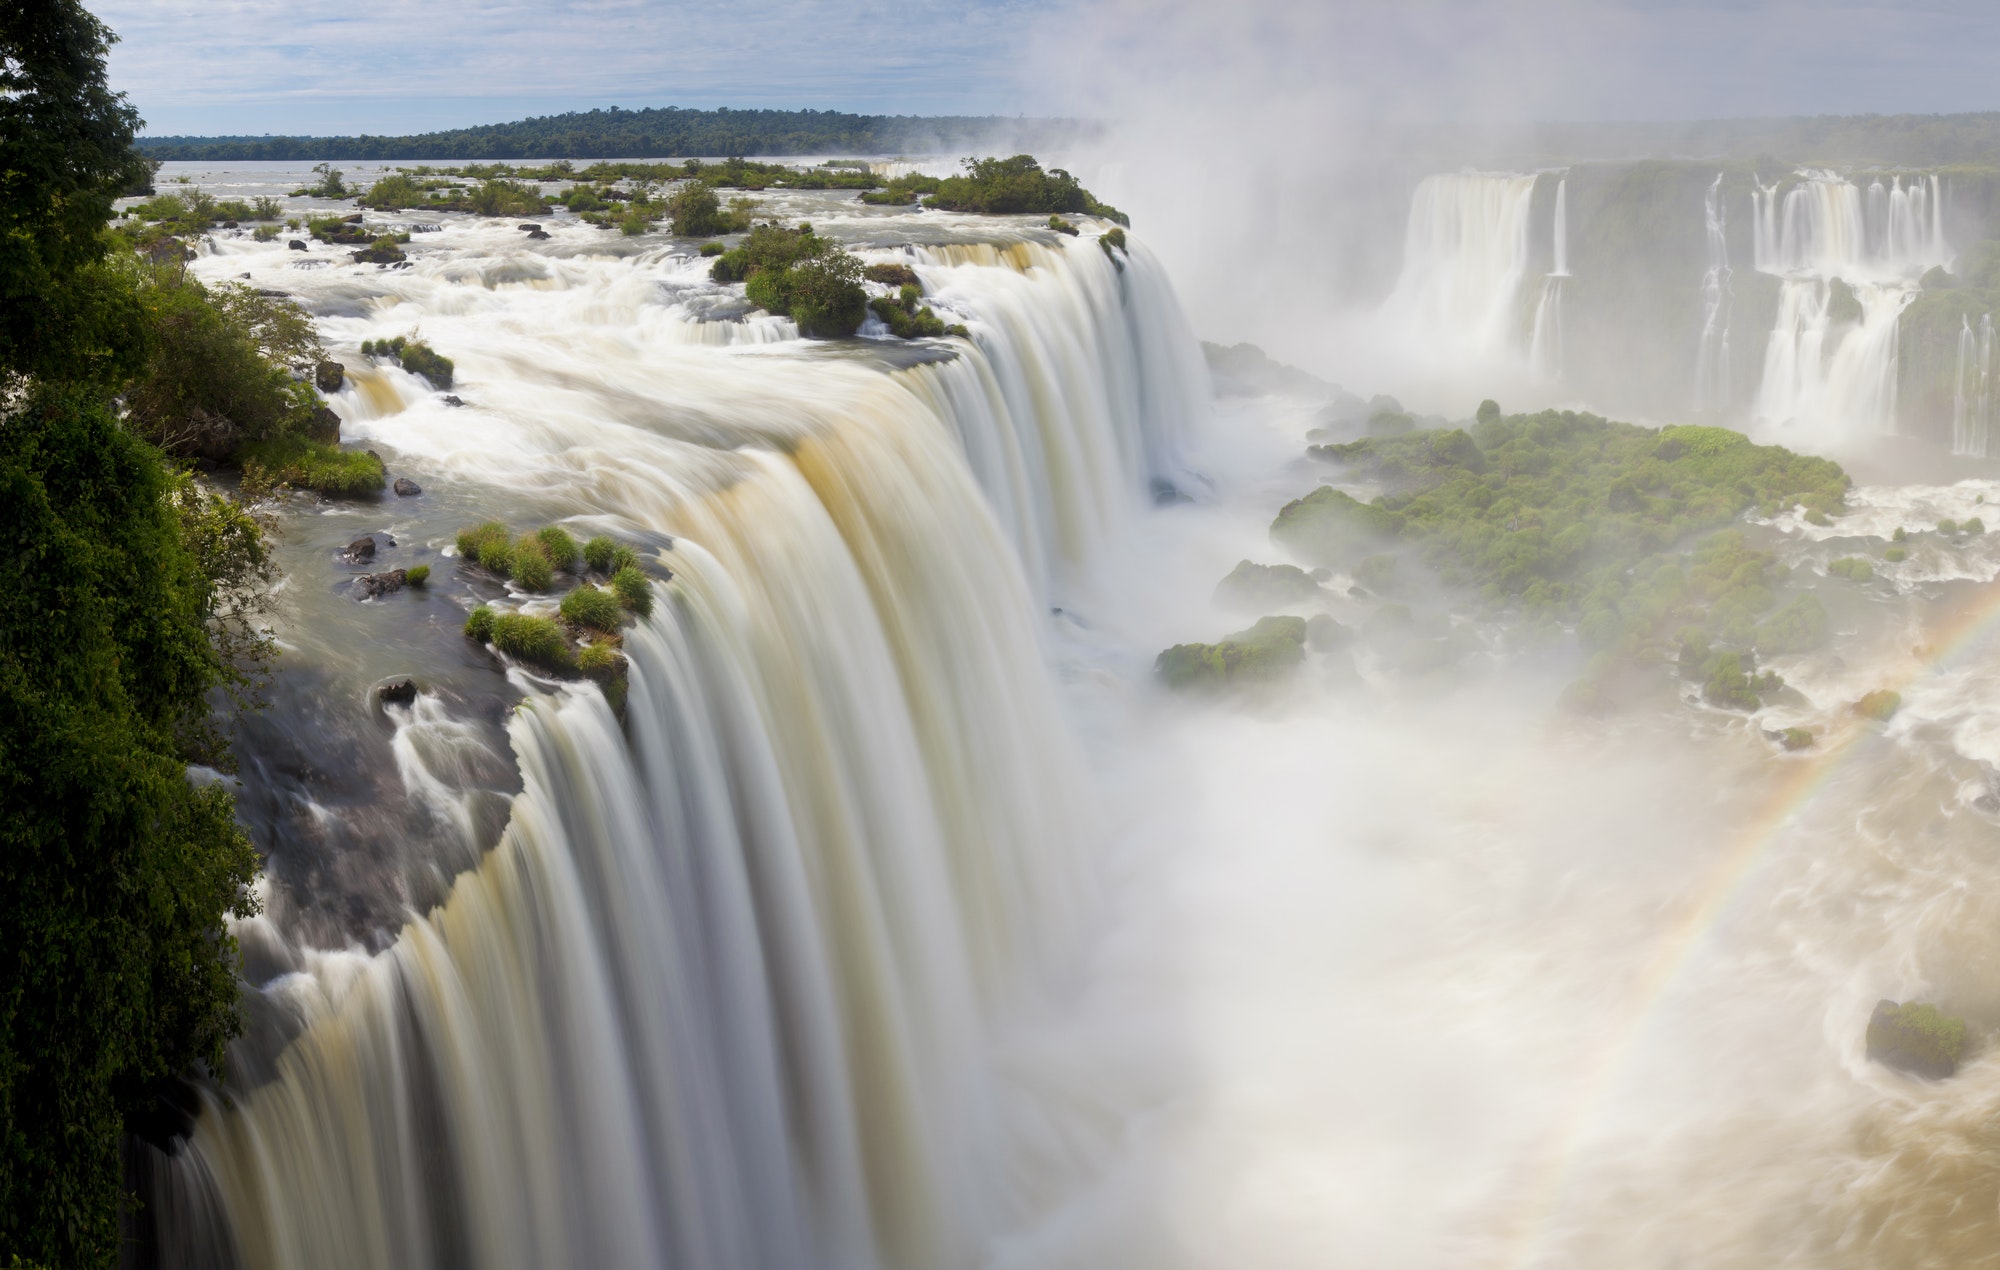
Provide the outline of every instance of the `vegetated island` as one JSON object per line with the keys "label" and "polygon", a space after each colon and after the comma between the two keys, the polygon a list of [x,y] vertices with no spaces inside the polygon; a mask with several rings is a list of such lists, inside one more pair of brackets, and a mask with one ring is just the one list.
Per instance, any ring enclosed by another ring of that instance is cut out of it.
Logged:
{"label": "vegetated island", "polygon": [[[1474,648],[1465,621],[1491,622],[1517,647],[1574,640],[1592,659],[1568,694],[1573,706],[1606,705],[1622,675],[1668,660],[1717,708],[1752,710],[1784,687],[1778,675],[1759,669],[1759,656],[1807,652],[1827,639],[1830,619],[1816,594],[1795,585],[1773,555],[1755,548],[1737,521],[1747,512],[1770,516],[1793,507],[1818,524],[1843,511],[1849,479],[1838,465],[1711,427],[1644,428],[1568,411],[1508,416],[1486,401],[1471,428],[1414,430],[1407,416],[1382,410],[1370,419],[1378,435],[1310,447],[1309,457],[1336,470],[1343,482],[1381,490],[1366,502],[1328,483],[1281,508],[1270,529],[1273,542],[1318,572],[1245,562],[1218,593],[1265,603],[1311,600],[1340,571],[1362,592],[1384,598],[1360,632],[1406,672],[1449,664]],[[1300,662],[1309,631],[1302,626],[1281,641],[1256,628],[1212,645],[1182,645],[1161,654],[1157,673],[1173,687],[1208,687],[1273,678]],[[1461,620],[1419,618],[1404,595],[1456,608]],[[1830,575],[1858,584],[1872,574],[1838,561]]]}

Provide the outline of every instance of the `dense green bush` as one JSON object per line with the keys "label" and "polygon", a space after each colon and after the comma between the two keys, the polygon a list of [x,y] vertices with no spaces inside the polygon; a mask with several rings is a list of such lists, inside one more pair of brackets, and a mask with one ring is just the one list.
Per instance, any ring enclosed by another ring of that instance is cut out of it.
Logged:
{"label": "dense green bush", "polygon": [[421,341],[402,336],[377,341],[364,341],[361,347],[362,356],[392,358],[408,372],[424,377],[436,390],[442,391],[452,387],[456,364]]}
{"label": "dense green bush", "polygon": [[1130,225],[1125,214],[1099,202],[1062,168],[1044,171],[1031,155],[1016,155],[1009,158],[965,159],[965,173],[942,180],[925,205],[944,210],[989,213],[1088,214]]}
{"label": "dense green bush", "polygon": [[497,542],[504,545],[509,541],[509,534],[504,524],[496,521],[489,521],[475,527],[459,531],[455,540],[457,550],[460,557],[470,563],[478,563],[484,549],[488,544]]}
{"label": "dense green bush", "polygon": [[756,226],[741,245],[717,258],[710,274],[717,282],[744,282],[749,300],[772,313],[791,317],[807,337],[832,338],[852,335],[866,316],[868,298],[860,283],[864,272],[860,260],[831,241],[815,234],[807,223],[794,229],[773,225]]}
{"label": "dense green bush", "polygon": [[1303,660],[1308,623],[1295,615],[1261,618],[1252,628],[1228,636],[1214,644],[1179,644],[1158,655],[1154,673],[1171,689],[1212,688],[1278,680],[1290,674]]}
{"label": "dense green bush", "polygon": [[462,209],[484,217],[511,217],[543,214],[548,210],[548,203],[535,188],[517,182],[497,178],[487,180],[469,191],[459,201]]}
{"label": "dense green bush", "polygon": [[1831,561],[1826,568],[1828,576],[1844,578],[1856,582],[1868,582],[1874,575],[1872,564],[1867,559],[1860,557],[1848,557]]}
{"label": "dense green bush", "polygon": [[652,611],[653,597],[651,582],[639,568],[628,564],[618,569],[610,578],[610,586],[620,602],[628,609],[642,617],[649,615]]}
{"label": "dense green bush", "polygon": [[501,652],[533,665],[555,671],[574,670],[575,659],[560,626],[553,619],[516,613],[497,615],[492,621],[491,642]]}
{"label": "dense green bush", "polygon": [[690,182],[678,191],[668,202],[667,206],[673,234],[685,237],[712,237],[732,231],[731,219],[724,213],[712,186],[701,182]]}
{"label": "dense green bush", "polygon": [[361,206],[378,210],[393,211],[423,204],[427,193],[409,176],[399,172],[380,177],[359,201]]}
{"label": "dense green bush", "polygon": [[493,637],[494,626],[497,615],[494,609],[486,605],[481,605],[471,610],[464,627],[464,635],[481,643],[489,642]]}
{"label": "dense green bush", "polygon": [[622,623],[625,611],[617,595],[589,584],[584,584],[563,597],[560,607],[562,618],[573,626],[609,633],[616,633]]}

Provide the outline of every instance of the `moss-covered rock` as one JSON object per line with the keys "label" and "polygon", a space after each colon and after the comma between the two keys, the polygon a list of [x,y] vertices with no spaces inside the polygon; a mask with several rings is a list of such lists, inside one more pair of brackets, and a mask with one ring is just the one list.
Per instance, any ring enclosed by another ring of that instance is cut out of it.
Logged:
{"label": "moss-covered rock", "polygon": [[1376,503],[1365,504],[1333,486],[1323,486],[1283,507],[1269,530],[1273,541],[1311,562],[1335,567],[1357,553],[1374,554],[1380,546],[1394,539],[1402,528],[1403,516]]}
{"label": "moss-covered rock", "polygon": [[1880,722],[1889,720],[1900,710],[1901,698],[1898,692],[1886,689],[1870,692],[1852,705],[1851,710],[1857,715]]}
{"label": "moss-covered rock", "polygon": [[1221,607],[1248,612],[1268,612],[1274,608],[1298,604],[1320,594],[1319,584],[1302,569],[1291,565],[1261,565],[1245,559],[1241,562],[1217,585],[1212,601]]}
{"label": "moss-covered rock", "polygon": [[1964,1020],[1947,1015],[1928,1003],[1899,1003],[1886,999],[1879,1001],[1870,1017],[1866,1033],[1867,1058],[1888,1066],[1931,1079],[1945,1079],[1955,1074],[1967,1048],[1967,1029]]}
{"label": "moss-covered rock", "polygon": [[1225,687],[1282,680],[1303,662],[1307,630],[1306,619],[1294,616],[1270,616],[1259,620],[1253,627],[1228,636],[1214,644],[1179,644],[1159,654],[1154,671],[1168,687],[1178,690]]}

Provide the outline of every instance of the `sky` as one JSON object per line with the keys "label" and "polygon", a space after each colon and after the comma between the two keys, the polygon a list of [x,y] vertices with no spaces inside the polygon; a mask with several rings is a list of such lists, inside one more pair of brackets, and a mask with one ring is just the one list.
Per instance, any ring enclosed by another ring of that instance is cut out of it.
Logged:
{"label": "sky", "polygon": [[2000,7],[1991,0],[996,0],[742,0],[698,5],[666,0],[85,0],[122,37],[112,56],[112,82],[131,96],[154,135],[406,133],[604,106],[779,107],[909,114],[1118,115],[1145,108],[1152,88],[1171,83],[1187,105],[1280,101],[1292,93],[1353,118],[1387,115],[1450,119],[1675,119],[1835,113],[1921,113],[2000,109]]}

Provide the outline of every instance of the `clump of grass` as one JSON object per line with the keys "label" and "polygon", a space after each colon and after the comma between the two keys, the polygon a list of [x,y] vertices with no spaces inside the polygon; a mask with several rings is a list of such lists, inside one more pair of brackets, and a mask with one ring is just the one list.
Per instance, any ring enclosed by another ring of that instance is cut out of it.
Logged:
{"label": "clump of grass", "polygon": [[497,615],[491,607],[482,604],[471,611],[463,628],[466,636],[483,644],[492,640]]}
{"label": "clump of grass", "polygon": [[488,544],[496,543],[504,548],[508,543],[509,535],[505,525],[496,521],[488,521],[476,527],[460,530],[456,538],[456,545],[460,556],[470,563],[484,563],[483,552]]}
{"label": "clump of grass", "polygon": [[624,668],[624,658],[611,643],[604,642],[589,644],[580,651],[577,661],[579,671],[589,677],[600,680],[612,678],[621,674]]}
{"label": "clump of grass", "polygon": [[587,583],[563,597],[560,607],[562,618],[573,626],[614,634],[621,625],[624,614],[619,597],[610,592]]}
{"label": "clump of grass", "polygon": [[537,532],[536,539],[549,562],[554,568],[566,571],[573,571],[580,551],[579,545],[573,537],[559,526],[548,526]]}
{"label": "clump of grass", "polygon": [[613,572],[612,562],[618,545],[607,536],[599,535],[590,539],[583,547],[583,556],[589,569],[606,574]]}
{"label": "clump of grass", "polygon": [[502,652],[519,660],[551,670],[574,670],[575,659],[560,627],[553,619],[510,612],[493,618],[491,631],[492,643]]}
{"label": "clump of grass", "polygon": [[237,452],[247,479],[261,488],[280,484],[333,497],[361,497],[378,492],[385,486],[385,469],[380,459],[365,452],[342,451],[338,447],[293,436],[246,443]]}
{"label": "clump of grass", "polygon": [[1826,570],[1829,576],[1840,577],[1857,582],[1865,582],[1873,578],[1874,572],[1871,562],[1862,557],[1847,557],[1830,562]]}
{"label": "clump of grass", "polygon": [[653,598],[650,580],[636,566],[628,565],[617,570],[610,579],[611,589],[623,605],[641,617],[649,615],[652,609]]}
{"label": "clump of grass", "polygon": [[429,565],[417,565],[407,570],[406,579],[409,586],[417,588],[422,588],[426,586],[431,571]]}
{"label": "clump of grass", "polygon": [[509,573],[512,581],[523,589],[531,591],[546,591],[553,583],[553,570],[548,556],[540,541],[535,538],[522,538],[512,547]]}

